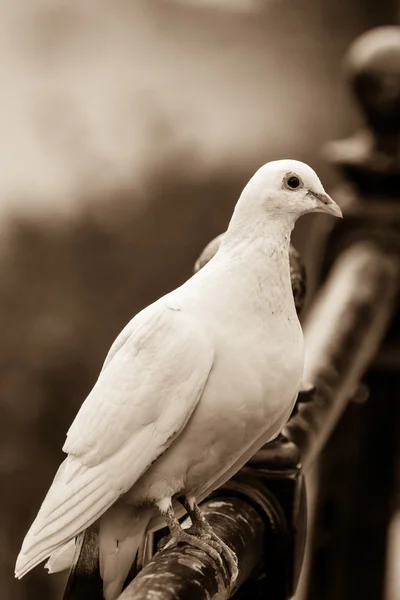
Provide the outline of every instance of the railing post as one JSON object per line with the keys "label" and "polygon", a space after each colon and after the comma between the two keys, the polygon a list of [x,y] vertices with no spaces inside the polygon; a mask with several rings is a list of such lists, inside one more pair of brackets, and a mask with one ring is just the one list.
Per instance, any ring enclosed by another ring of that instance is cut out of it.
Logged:
{"label": "railing post", "polygon": [[[363,598],[383,599],[386,562],[387,532],[392,510],[396,456],[399,452],[400,408],[400,346],[399,313],[394,318],[387,336],[364,379],[370,395],[364,395],[362,403],[350,403],[326,447],[319,463],[319,488],[307,600],[327,600]],[[325,274],[338,254],[359,243],[376,249],[367,261],[359,283],[361,297],[370,281],[376,252],[394,265],[398,259],[400,244],[400,27],[384,27],[368,32],[355,41],[348,53],[345,68],[350,86],[364,113],[366,126],[350,138],[329,144],[325,155],[341,172],[344,182],[333,194],[344,210],[345,218],[339,226],[335,224],[328,238],[324,267]],[[385,300],[384,282],[373,301],[376,308]],[[361,345],[355,352],[363,352]]]}

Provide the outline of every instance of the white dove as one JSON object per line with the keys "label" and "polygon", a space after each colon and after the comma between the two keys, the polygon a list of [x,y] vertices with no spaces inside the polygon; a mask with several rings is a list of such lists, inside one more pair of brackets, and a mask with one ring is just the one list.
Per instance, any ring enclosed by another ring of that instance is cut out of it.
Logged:
{"label": "white dove", "polygon": [[[245,187],[238,201],[222,244],[210,262],[181,286],[138,313],[123,330],[112,345],[97,381],[69,429],[63,450],[68,455],[59,468],[35,520],[26,536],[16,563],[16,577],[20,578],[53,553],[60,555],[80,532],[99,519],[99,557],[105,600],[113,600],[118,597],[146,531],[168,525],[174,541],[185,541],[205,549],[218,561],[223,553],[229,563],[232,582],[237,574],[234,554],[212,531],[197,507],[197,503],[237,472],[258,449],[278,435],[290,415],[300,387],[303,369],[303,335],[296,313],[291,286],[288,252],[291,232],[298,216],[317,211],[341,217],[340,207],[326,194],[317,174],[306,164],[292,160],[269,162],[260,168]],[[181,528],[175,512],[178,498],[190,514],[194,527],[189,532]]]}

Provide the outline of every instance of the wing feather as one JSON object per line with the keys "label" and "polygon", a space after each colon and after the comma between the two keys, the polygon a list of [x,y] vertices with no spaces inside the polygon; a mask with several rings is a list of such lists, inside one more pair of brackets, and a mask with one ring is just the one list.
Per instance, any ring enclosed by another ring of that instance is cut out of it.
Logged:
{"label": "wing feather", "polygon": [[132,449],[136,463],[148,455],[148,444],[144,444],[144,440],[155,442],[160,436],[163,440],[162,445],[185,424],[200,397],[212,366],[214,354],[198,325],[182,311],[171,310],[163,305],[155,304],[139,314],[137,326],[102,371],[94,387],[82,406],[68,432],[63,451],[80,458],[82,464],[94,466],[123,449],[125,443],[137,440]]}
{"label": "wing feather", "polygon": [[192,317],[179,310],[173,310],[159,302],[139,313],[128,326],[129,333],[103,369],[92,391],[83,404],[68,432],[64,450],[69,455],[59,469],[39,512],[26,537],[17,561],[16,574],[21,576],[91,524],[113,504],[121,494],[129,490],[154,461],[167,449],[185,426],[202,395],[214,362],[214,353],[203,332]]}

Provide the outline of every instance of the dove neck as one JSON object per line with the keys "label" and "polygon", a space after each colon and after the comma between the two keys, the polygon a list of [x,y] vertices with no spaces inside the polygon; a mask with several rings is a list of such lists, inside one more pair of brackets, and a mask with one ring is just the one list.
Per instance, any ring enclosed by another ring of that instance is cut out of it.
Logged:
{"label": "dove neck", "polygon": [[239,202],[235,210],[224,238],[221,247],[222,252],[227,251],[232,256],[235,254],[243,255],[247,249],[252,252],[257,251],[260,253],[271,257],[275,255],[279,256],[288,255],[290,242],[291,233],[295,224],[295,220],[292,214],[266,214],[265,208],[261,207],[257,211],[254,206],[244,206]]}
{"label": "dove neck", "polygon": [[[228,298],[236,297],[236,306],[241,305],[249,308],[254,315],[260,315],[263,320],[267,314],[295,314],[295,309],[291,284],[289,255],[290,237],[292,226],[290,222],[276,219],[266,220],[265,216],[252,222],[239,220],[239,215],[235,214],[218,251],[209,265],[209,270],[218,273],[218,290],[222,286]],[[231,310],[225,306],[225,310]]]}

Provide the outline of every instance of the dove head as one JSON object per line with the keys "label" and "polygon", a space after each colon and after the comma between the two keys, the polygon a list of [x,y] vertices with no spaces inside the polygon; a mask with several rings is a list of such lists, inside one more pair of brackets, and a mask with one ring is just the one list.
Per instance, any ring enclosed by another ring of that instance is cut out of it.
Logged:
{"label": "dove head", "polygon": [[294,160],[281,160],[268,163],[261,167],[250,180],[244,189],[238,204],[243,204],[250,210],[256,210],[258,214],[257,219],[262,218],[262,214],[268,219],[288,222],[293,226],[299,216],[313,212],[323,212],[338,217],[342,217],[341,210],[325,191],[318,177],[312,168],[304,163]]}

